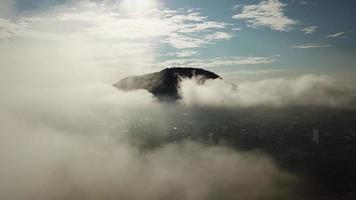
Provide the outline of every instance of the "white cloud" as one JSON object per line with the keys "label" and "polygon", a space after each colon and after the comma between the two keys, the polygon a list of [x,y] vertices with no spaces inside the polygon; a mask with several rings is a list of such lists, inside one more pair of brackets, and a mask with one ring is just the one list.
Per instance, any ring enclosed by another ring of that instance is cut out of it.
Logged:
{"label": "white cloud", "polygon": [[[178,113],[187,112],[175,104],[159,104],[147,91],[120,92],[109,84],[85,84],[69,83],[67,75],[79,72],[75,78],[81,78],[88,70],[88,66],[82,66],[81,70],[76,70],[75,65],[87,64],[71,60],[66,63],[62,60],[47,61],[51,58],[44,59],[48,62],[47,68],[37,69],[38,62],[28,62],[21,72],[19,66],[15,66],[17,73],[0,73],[0,90],[2,94],[0,104],[0,119],[2,123],[0,127],[0,159],[1,163],[0,174],[0,199],[15,200],[36,199],[40,200],[57,199],[126,199],[148,200],[165,199],[206,200],[212,196],[222,196],[228,199],[235,199],[243,197],[247,200],[262,199],[267,195],[272,198],[281,199],[292,189],[295,177],[281,170],[268,156],[261,153],[238,152],[230,148],[221,146],[207,146],[193,142],[182,142],[166,143],[158,148],[141,150],[139,146],[140,142],[151,142],[159,144],[171,129]],[[51,85],[55,81],[47,75],[57,77],[62,85]],[[250,191],[245,191],[245,188],[259,188],[259,191],[251,195]],[[34,85],[28,80],[30,75],[41,84]],[[11,76],[13,81],[2,84]],[[39,60],[44,60],[42,56],[35,53]],[[75,63],[69,67],[64,65],[71,62]],[[263,176],[263,180],[256,178]]]}
{"label": "white cloud", "polygon": [[232,34],[224,32],[214,32],[212,33],[207,33],[203,34],[199,37],[191,37],[184,34],[175,33],[171,33],[166,39],[165,41],[173,47],[178,49],[182,49],[197,48],[202,47],[207,44],[217,41],[230,39],[232,36]]}
{"label": "white cloud", "polygon": [[141,12],[147,10],[154,9],[160,7],[161,2],[157,0],[144,0],[146,1],[138,0],[122,0],[119,5],[120,10],[128,12]]}
{"label": "white cloud", "polygon": [[[180,51],[174,55],[178,57],[187,57],[195,54],[194,48],[200,48],[218,41],[230,39],[233,34],[224,32],[229,25],[223,22],[212,21],[194,9],[183,9],[173,10],[160,7],[154,8],[153,4],[146,5],[150,8],[137,11],[133,8],[127,8],[123,11],[120,2],[116,3],[96,2],[80,1],[56,8],[49,9],[44,12],[32,12],[24,16],[18,16],[12,20],[0,18],[0,47],[2,64],[15,65],[26,65],[18,60],[9,60],[9,54],[15,55],[21,50],[21,55],[33,54],[37,51],[47,53],[53,52],[47,48],[59,46],[58,51],[68,48],[78,50],[77,54],[85,55],[86,60],[91,60],[93,64],[106,68],[108,76],[122,75],[127,73],[146,72],[151,71],[157,62],[158,53],[157,48],[161,45],[168,45],[174,48],[171,52]],[[70,56],[65,53],[57,53],[53,56]],[[32,62],[35,57],[31,57]]]}
{"label": "white cloud", "polygon": [[246,107],[260,106],[260,105],[276,107],[297,106],[316,106],[339,107],[354,107],[356,102],[355,87],[341,83],[332,77],[324,75],[318,75],[309,74],[290,79],[282,78],[267,79],[260,81],[248,81],[239,83],[236,90],[232,90],[231,85],[220,79],[208,81],[203,85],[197,85],[194,80],[184,80],[181,87],[183,99],[181,103],[189,105],[211,106]]}
{"label": "white cloud", "polygon": [[311,34],[316,32],[316,30],[320,27],[316,26],[309,26],[304,28],[302,30],[300,30],[306,34]]}
{"label": "white cloud", "polygon": [[336,33],[327,35],[326,37],[329,38],[344,38],[345,36],[345,32],[338,32]]}
{"label": "white cloud", "polygon": [[190,57],[198,53],[197,51],[187,50],[182,50],[184,51],[172,52],[171,52],[166,55],[171,56],[175,56],[179,58],[186,57]]}
{"label": "white cloud", "polygon": [[233,37],[232,36],[230,33],[222,32],[216,32],[211,34],[210,34],[205,37],[205,40],[208,41],[224,40],[227,40]]}
{"label": "white cloud", "polygon": [[294,48],[303,49],[318,48],[327,48],[332,47],[331,45],[327,45],[315,44],[306,44],[304,45],[299,45],[292,47]]}
{"label": "white cloud", "polygon": [[[128,74],[145,73],[149,65],[156,63],[156,45],[163,39],[168,38],[186,23],[199,23],[204,19],[201,15],[177,14],[178,11],[162,10],[151,13],[132,14],[116,12],[110,8],[102,8],[94,3],[90,6],[48,12],[12,20],[1,19],[0,60],[0,89],[1,93],[0,108],[0,162],[0,199],[12,200],[35,199],[41,200],[56,199],[181,199],[193,200],[220,197],[227,199],[258,199],[268,197],[282,199],[295,181],[293,177],[279,169],[269,157],[258,153],[240,153],[228,148],[220,147],[210,147],[194,143],[170,144],[152,151],[143,151],[126,141],[138,133],[142,136],[134,141],[140,141],[148,135],[155,142],[156,135],[167,134],[178,113],[172,105],[159,104],[147,91],[121,92],[111,86],[113,82]],[[201,36],[182,35],[197,41],[203,40],[201,45],[205,45],[204,40],[216,30]],[[253,194],[244,188],[259,188]],[[150,126],[152,119],[158,126]],[[141,25],[149,30],[138,29]],[[140,119],[139,127],[134,127]],[[217,38],[218,33],[209,42]],[[181,21],[186,17],[190,19]]]}
{"label": "white cloud", "polygon": [[289,18],[284,14],[286,4],[283,3],[278,0],[264,0],[255,5],[244,5],[241,13],[233,16],[234,19],[246,20],[251,26],[256,27],[267,27],[273,30],[282,31],[286,31],[290,30],[293,26],[297,24],[297,21]]}
{"label": "white cloud", "polygon": [[176,34],[178,33],[173,33],[168,37],[167,37],[165,41],[173,47],[178,49],[182,49],[197,48],[202,46],[207,42],[200,38],[188,37],[186,35]]}
{"label": "white cloud", "polygon": [[238,27],[232,28],[233,31],[239,31],[243,29],[239,27]]}
{"label": "white cloud", "polygon": [[246,65],[267,64],[271,63],[276,62],[276,56],[266,57],[254,57],[250,56],[252,57],[220,57],[205,59],[181,59],[169,60],[162,63],[159,65],[166,66],[177,66],[196,67],[210,67],[227,66]]}
{"label": "white cloud", "polygon": [[204,21],[202,22],[190,24],[186,24],[177,32],[184,33],[190,33],[203,31],[211,29],[224,29],[228,24],[220,22],[210,21]]}
{"label": "white cloud", "polygon": [[[2,39],[14,36],[18,36],[25,37],[30,35],[39,38],[47,35],[54,38],[56,37],[51,30],[64,30],[69,34],[73,35],[73,30],[80,32],[81,36],[91,36],[99,39],[116,40],[120,40],[124,39],[128,40],[149,39],[160,37],[174,47],[179,48],[193,48],[200,47],[210,42],[200,39],[205,38],[212,40],[216,40],[209,35],[222,32],[217,30],[225,29],[228,24],[223,22],[209,21],[206,16],[202,16],[200,13],[193,10],[173,10],[158,8],[154,0],[149,0],[153,3],[146,4],[136,3],[148,8],[138,12],[134,9],[127,9],[133,12],[122,12],[121,9],[116,10],[122,6],[126,7],[127,1],[123,1],[116,6],[109,6],[91,2],[81,2],[75,5],[78,7],[71,6],[76,12],[70,9],[59,12],[55,12],[47,16],[35,16],[36,20],[32,17],[15,21],[0,21]],[[51,26],[46,30],[44,30],[46,26]],[[175,44],[182,40],[182,44]],[[219,41],[222,37],[216,37]],[[183,42],[189,43],[186,46]]]}

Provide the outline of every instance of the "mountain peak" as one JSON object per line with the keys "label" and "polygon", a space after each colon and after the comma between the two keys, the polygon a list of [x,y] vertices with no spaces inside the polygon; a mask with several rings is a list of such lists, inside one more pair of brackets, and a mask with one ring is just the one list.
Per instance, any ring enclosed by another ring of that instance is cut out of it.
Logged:
{"label": "mountain peak", "polygon": [[184,79],[188,79],[197,78],[197,84],[204,84],[206,80],[211,79],[221,79],[220,76],[212,72],[199,68],[172,67],[173,68],[167,68],[157,72],[136,76],[128,76],[114,84],[114,86],[121,90],[127,91],[140,89],[144,89],[151,93],[156,97],[162,100],[176,100],[181,98],[179,94],[180,82]]}

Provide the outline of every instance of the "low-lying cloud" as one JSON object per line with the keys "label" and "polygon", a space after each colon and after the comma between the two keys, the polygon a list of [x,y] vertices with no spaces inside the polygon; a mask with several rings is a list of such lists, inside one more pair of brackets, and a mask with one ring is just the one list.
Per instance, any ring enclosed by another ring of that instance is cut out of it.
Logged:
{"label": "low-lying cloud", "polygon": [[[33,124],[21,124],[7,121],[7,134],[2,131],[1,152],[2,167],[0,171],[1,177],[0,185],[1,191],[0,198],[5,199],[132,199],[213,199],[219,198],[230,199],[242,198],[247,199],[257,199],[276,198],[290,194],[291,187],[295,180],[292,176],[280,171],[267,156],[249,153],[243,154],[225,148],[204,146],[194,143],[172,144],[148,153],[142,154],[133,147],[126,144],[118,144],[111,140],[105,140],[93,139],[87,136],[76,136],[46,127],[33,127]],[[278,183],[287,183],[286,187],[279,187]]]}
{"label": "low-lying cloud", "polygon": [[[7,95],[0,103],[2,110],[0,118],[3,123],[0,129],[0,159],[2,166],[0,170],[0,199],[7,199],[130,199],[209,199],[272,199],[292,196],[294,184],[298,182],[296,178],[278,168],[268,156],[257,152],[239,152],[223,146],[208,146],[190,141],[171,143],[149,150],[143,150],[129,141],[130,137],[130,124],[137,119],[154,117],[162,122],[167,120],[165,105],[159,103],[146,91],[139,91],[124,93],[106,84],[95,84],[95,85],[63,87],[38,88],[26,87]],[[151,130],[145,129],[142,134],[154,131],[154,126]]]}
{"label": "low-lying cloud", "polygon": [[[0,118],[3,124],[0,128],[0,158],[2,165],[0,172],[0,199],[154,199],[255,199],[298,198],[294,191],[299,183],[298,178],[280,169],[270,157],[260,152],[239,152],[223,145],[208,146],[195,141],[185,140],[178,142],[164,143],[151,149],[142,149],[132,139],[139,140],[146,134],[164,134],[165,126],[178,107],[186,105],[160,103],[150,94],[143,90],[128,92],[119,91],[110,84],[92,84],[52,86],[14,85],[4,94],[0,103],[1,111]],[[273,79],[256,82],[245,82],[238,84],[237,91],[231,91],[230,85],[221,80],[207,81],[205,85],[196,85],[193,80],[187,80],[182,83],[183,104],[220,107],[230,106],[239,107],[266,105],[277,106],[307,105],[322,106],[342,106],[351,105],[354,99],[352,87],[343,86],[329,76],[306,75],[293,79]],[[153,118],[161,123],[161,128],[146,126],[139,135],[131,136],[130,126],[140,120]]]}
{"label": "low-lying cloud", "polygon": [[[165,134],[169,128],[171,116],[177,116],[175,106],[195,105],[220,107],[231,106],[239,107],[265,105],[284,106],[297,104],[338,106],[348,105],[353,101],[352,88],[341,85],[330,77],[309,75],[293,79],[277,79],[239,83],[236,91],[231,91],[231,86],[220,80],[207,81],[205,85],[196,85],[193,80],[182,82],[183,105],[159,103],[152,95],[143,90],[128,92],[119,91],[108,83],[111,78],[107,79],[108,71],[95,65],[90,59],[90,54],[85,56],[71,56],[74,51],[76,55],[83,55],[84,50],[58,46],[57,51],[46,51],[41,44],[24,44],[26,54],[22,54],[21,60],[15,56],[23,50],[12,47],[7,54],[2,54],[3,62],[0,75],[0,88],[2,95],[0,102],[0,119],[2,123],[0,130],[0,199],[16,200],[27,199],[192,199],[283,199],[297,198],[295,190],[299,181],[296,177],[280,169],[269,156],[262,153],[237,151],[224,146],[208,146],[189,140],[159,143],[151,149],[142,149],[139,143],[148,139],[155,144],[156,134]],[[132,126],[153,119],[158,122],[159,128],[150,123],[133,130],[141,132],[132,136]],[[36,55],[28,52],[31,48],[38,50]],[[39,52],[47,57],[38,56]]]}
{"label": "low-lying cloud", "polygon": [[354,107],[356,98],[355,93],[355,87],[340,82],[329,76],[308,74],[299,77],[287,79],[283,78],[268,79],[260,81],[251,82],[247,81],[239,83],[236,91],[232,89],[230,84],[221,80],[213,80],[207,81],[205,85],[196,85],[194,80],[187,80],[182,82],[181,91],[183,98],[182,103],[190,105],[217,106],[236,106],[240,107],[261,106],[283,107],[288,106],[311,106],[344,107]]}

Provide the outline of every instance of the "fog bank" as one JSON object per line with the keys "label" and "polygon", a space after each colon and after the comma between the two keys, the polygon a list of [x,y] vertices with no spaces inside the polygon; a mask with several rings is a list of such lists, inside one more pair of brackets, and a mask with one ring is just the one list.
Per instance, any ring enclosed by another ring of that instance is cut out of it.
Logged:
{"label": "fog bank", "polygon": [[236,92],[232,90],[230,84],[220,80],[209,80],[205,85],[197,85],[195,80],[187,80],[182,82],[181,89],[181,93],[183,97],[182,103],[189,105],[216,106],[234,106],[240,107],[263,106],[279,107],[296,106],[315,106],[338,107],[354,107],[356,100],[355,92],[356,88],[355,86],[345,84],[330,76],[307,74],[294,78],[281,78],[267,79],[260,81],[246,81],[238,83]]}

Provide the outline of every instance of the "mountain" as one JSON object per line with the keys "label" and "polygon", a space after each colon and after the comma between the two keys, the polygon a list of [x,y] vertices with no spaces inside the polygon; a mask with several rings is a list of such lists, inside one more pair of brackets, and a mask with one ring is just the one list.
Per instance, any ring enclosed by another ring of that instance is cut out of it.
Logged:
{"label": "mountain", "polygon": [[179,91],[180,86],[180,82],[184,79],[189,79],[196,78],[198,84],[204,84],[206,80],[211,79],[222,79],[220,76],[212,72],[203,69],[197,68],[187,68],[176,67],[172,68],[167,68],[161,71],[137,76],[128,76],[114,84],[114,86],[121,90],[127,91],[140,89],[144,89],[151,93],[156,97],[162,100],[176,100],[180,98]]}

